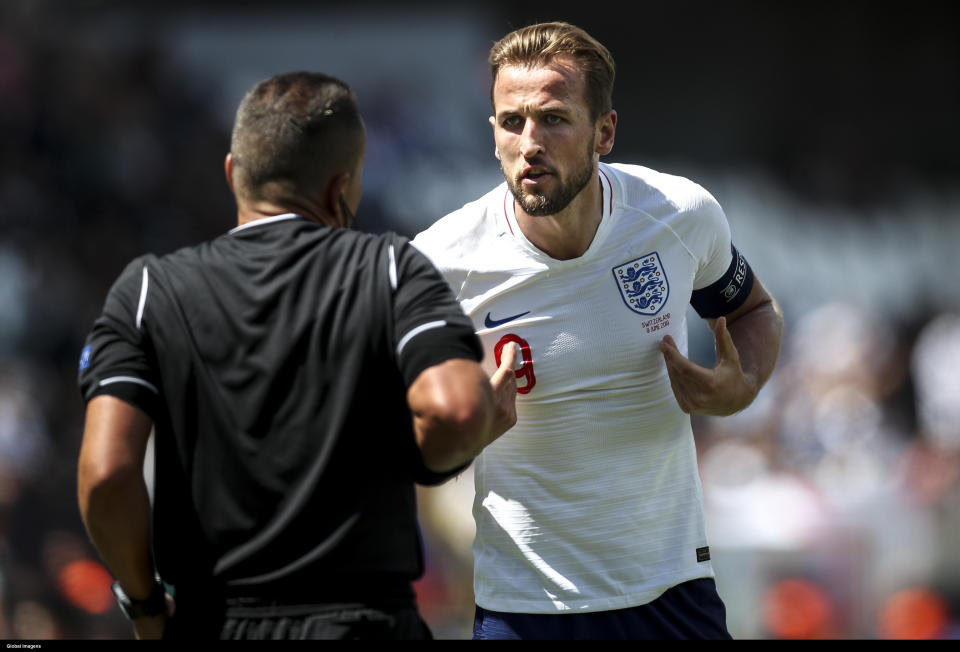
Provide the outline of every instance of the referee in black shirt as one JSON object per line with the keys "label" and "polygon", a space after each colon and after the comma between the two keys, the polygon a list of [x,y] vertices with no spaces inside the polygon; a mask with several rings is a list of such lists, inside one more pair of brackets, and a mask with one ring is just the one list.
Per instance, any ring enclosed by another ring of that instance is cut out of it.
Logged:
{"label": "referee in black shirt", "polygon": [[[348,229],[361,196],[365,132],[353,93],[343,82],[321,74],[299,72],[277,76],[257,84],[240,103],[224,170],[238,205],[238,226],[217,239],[161,257],[146,255],[131,262],[115,282],[80,356],[79,384],[87,406],[78,477],[79,508],[91,538],[116,580],[115,591],[139,638],[430,638],[430,631],[418,613],[411,584],[423,571],[413,483],[437,484],[461,469],[515,421],[514,350],[490,379],[478,365],[482,353],[472,325],[433,266],[401,236],[365,234]],[[142,472],[150,430],[154,430],[155,482],[152,505]]]}

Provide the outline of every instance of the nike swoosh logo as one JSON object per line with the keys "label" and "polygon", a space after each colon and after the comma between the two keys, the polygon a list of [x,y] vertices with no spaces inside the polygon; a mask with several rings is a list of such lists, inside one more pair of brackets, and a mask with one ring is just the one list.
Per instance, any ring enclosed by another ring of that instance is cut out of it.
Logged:
{"label": "nike swoosh logo", "polygon": [[488,312],[485,318],[484,322],[485,328],[493,328],[504,324],[519,318],[529,313],[531,311],[527,311],[522,313],[498,320],[491,319],[491,313]]}

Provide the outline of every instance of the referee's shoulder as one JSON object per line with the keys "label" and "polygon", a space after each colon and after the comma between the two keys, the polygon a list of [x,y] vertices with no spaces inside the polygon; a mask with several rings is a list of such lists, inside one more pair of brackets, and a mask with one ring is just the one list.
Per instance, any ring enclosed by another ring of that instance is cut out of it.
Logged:
{"label": "referee's shoulder", "polygon": [[[313,244],[308,246],[316,246],[329,253],[371,255],[386,254],[392,246],[397,256],[410,242],[410,238],[392,231],[374,233],[358,230],[338,228],[319,228],[306,236],[314,240]],[[128,264],[128,268],[148,266],[160,269],[177,269],[193,266],[202,266],[212,263],[225,255],[231,257],[223,248],[226,244],[229,251],[230,234],[224,234],[211,239],[178,248],[165,254],[145,253],[134,259]]]}
{"label": "referee's shoulder", "polygon": [[409,260],[411,256],[421,255],[411,244],[410,238],[394,231],[385,231],[377,233],[346,229],[335,229],[327,235],[328,251],[337,256],[345,256],[352,259],[356,262],[365,261],[381,261],[393,268],[400,264],[402,260]]}
{"label": "referee's shoulder", "polygon": [[141,275],[146,275],[149,282],[157,282],[169,272],[182,272],[187,269],[195,269],[209,261],[215,239],[179,247],[166,253],[146,252],[135,257],[128,262],[119,276],[118,280],[131,277],[141,278]]}
{"label": "referee's shoulder", "polygon": [[339,229],[341,237],[353,239],[351,240],[361,246],[374,248],[378,250],[388,250],[391,246],[398,254],[400,249],[405,247],[410,243],[410,238],[391,230],[375,233],[353,230]]}

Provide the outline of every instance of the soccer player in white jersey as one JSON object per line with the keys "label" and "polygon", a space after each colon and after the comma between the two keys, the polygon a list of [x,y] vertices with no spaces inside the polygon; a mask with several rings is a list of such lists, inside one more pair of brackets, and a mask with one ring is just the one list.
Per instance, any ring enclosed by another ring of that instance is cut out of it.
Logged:
{"label": "soccer player in white jersey", "polygon": [[[777,305],[732,244],[727,218],[714,198],[695,182],[635,165],[599,163],[613,147],[618,115],[611,107],[615,63],[606,48],[581,29],[563,22],[531,25],[506,35],[491,49],[493,133],[505,183],[421,232],[413,241],[442,271],[484,343],[487,371],[492,373],[509,343],[519,346],[517,424],[475,460],[475,638],[727,638],[725,608],[716,590],[705,525],[690,414],[729,415],[748,406],[772,372],[779,350],[783,318]],[[689,302],[711,325],[718,355],[714,368],[702,368],[687,359],[686,307]]]}

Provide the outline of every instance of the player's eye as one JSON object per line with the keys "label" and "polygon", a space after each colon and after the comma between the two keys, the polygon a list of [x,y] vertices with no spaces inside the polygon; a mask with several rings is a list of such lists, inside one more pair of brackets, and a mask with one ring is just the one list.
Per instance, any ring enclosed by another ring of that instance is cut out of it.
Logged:
{"label": "player's eye", "polygon": [[545,117],[546,124],[553,126],[562,123],[562,118],[555,114],[547,114]]}
{"label": "player's eye", "polygon": [[503,119],[501,123],[503,127],[512,129],[519,127],[521,123],[521,117],[514,115],[512,116],[508,116]]}

